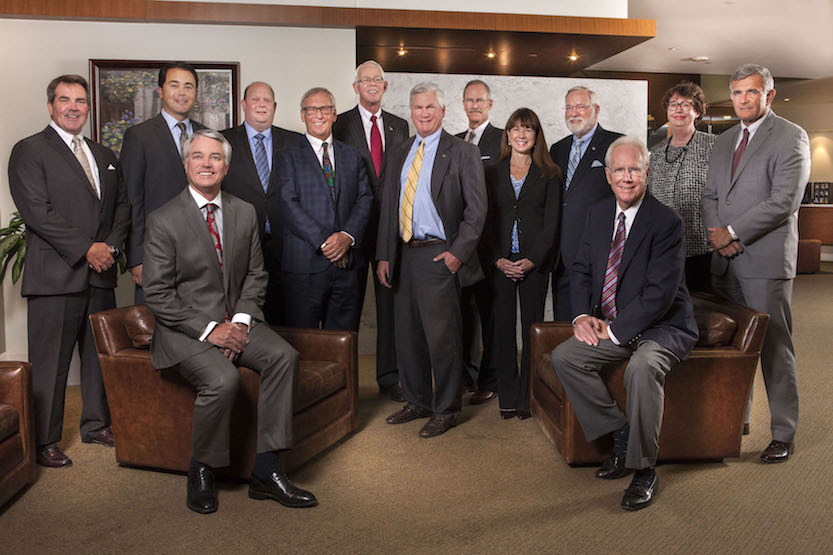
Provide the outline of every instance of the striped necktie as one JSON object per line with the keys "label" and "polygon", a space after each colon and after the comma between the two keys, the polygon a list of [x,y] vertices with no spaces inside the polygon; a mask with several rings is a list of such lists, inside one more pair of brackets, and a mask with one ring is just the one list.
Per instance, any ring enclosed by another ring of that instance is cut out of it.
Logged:
{"label": "striped necktie", "polygon": [[73,147],[72,149],[75,156],[79,162],[84,172],[95,195],[100,198],[96,187],[91,167],[88,159],[81,145],[82,138],[76,135],[72,140]]}
{"label": "striped necktie", "polygon": [[602,314],[609,320],[615,319],[617,311],[615,303],[616,289],[618,280],[618,269],[621,261],[625,243],[625,213],[621,212],[618,219],[618,224],[614,238],[612,242],[605,273],[601,298],[601,306]]}
{"label": "striped necktie", "polygon": [[424,140],[422,140],[418,148],[407,177],[406,185],[400,209],[400,231],[403,241],[407,243],[413,238],[413,207],[416,189],[423,158],[424,150]]}
{"label": "striped necktie", "polygon": [[567,172],[565,184],[565,190],[569,188],[572,179],[576,169],[579,164],[581,157],[581,140],[574,139],[572,145],[568,162]]}
{"label": "striped necktie", "polygon": [[179,122],[175,125],[180,129],[179,144],[179,151],[181,155],[184,151],[184,146],[188,136],[186,125],[184,122]]}
{"label": "striped necktie", "polygon": [[264,144],[265,136],[261,134],[257,134],[254,136],[255,142],[255,161],[256,169],[263,189],[265,192],[268,188],[270,172]]}
{"label": "striped necktie", "polygon": [[222,269],[223,263],[223,251],[220,236],[216,224],[214,212],[217,207],[217,205],[213,203],[209,203],[205,205],[206,213],[206,222],[213,241],[220,266]]}

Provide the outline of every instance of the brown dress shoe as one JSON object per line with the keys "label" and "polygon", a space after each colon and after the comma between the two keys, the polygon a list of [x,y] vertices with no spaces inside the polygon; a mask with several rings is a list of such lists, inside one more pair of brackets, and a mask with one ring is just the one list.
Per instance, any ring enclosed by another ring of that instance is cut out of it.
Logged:
{"label": "brown dress shoe", "polygon": [[784,462],[788,460],[790,456],[794,451],[794,444],[790,443],[773,440],[761,455],[761,460],[766,463],[775,463]]}
{"label": "brown dress shoe", "polygon": [[437,415],[432,415],[428,421],[419,432],[419,437],[426,438],[434,437],[444,433],[456,425],[456,417],[446,417],[445,419]]}
{"label": "brown dress shoe", "polygon": [[429,417],[431,413],[408,402],[403,408],[386,418],[386,423],[391,424],[398,424],[405,423],[418,418],[424,418]]}
{"label": "brown dress shoe", "polygon": [[83,440],[84,443],[94,443],[103,445],[109,447],[114,447],[115,445],[114,436],[111,427],[105,427],[89,434]]}
{"label": "brown dress shoe", "polygon": [[38,450],[36,459],[38,464],[45,467],[56,468],[60,468],[72,466],[72,460],[56,445],[44,447]]}
{"label": "brown dress shoe", "polygon": [[497,394],[492,391],[478,388],[473,394],[469,402],[473,405],[483,404],[496,398]]}

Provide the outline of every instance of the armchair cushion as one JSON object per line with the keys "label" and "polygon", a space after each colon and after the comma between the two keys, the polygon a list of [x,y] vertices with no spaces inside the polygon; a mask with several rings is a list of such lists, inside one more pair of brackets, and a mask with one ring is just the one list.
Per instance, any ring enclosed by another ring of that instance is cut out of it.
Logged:
{"label": "armchair cushion", "polygon": [[155,325],[155,320],[149,308],[145,305],[135,305],[126,309],[128,312],[124,320],[125,329],[134,347],[138,349],[145,348],[149,348]]}
{"label": "armchair cushion", "polygon": [[699,347],[716,347],[729,345],[734,337],[737,327],[736,321],[728,315],[718,312],[703,310],[695,310],[694,316],[697,324],[700,336],[696,346]]}

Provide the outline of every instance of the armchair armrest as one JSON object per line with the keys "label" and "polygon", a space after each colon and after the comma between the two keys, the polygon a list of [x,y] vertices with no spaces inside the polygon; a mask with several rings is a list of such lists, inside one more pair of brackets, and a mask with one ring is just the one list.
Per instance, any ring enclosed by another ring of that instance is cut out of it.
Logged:
{"label": "armchair armrest", "polygon": [[20,423],[20,430],[23,441],[24,457],[33,461],[35,444],[34,431],[34,413],[31,371],[31,365],[27,362],[0,361],[0,403],[13,406],[18,412]]}

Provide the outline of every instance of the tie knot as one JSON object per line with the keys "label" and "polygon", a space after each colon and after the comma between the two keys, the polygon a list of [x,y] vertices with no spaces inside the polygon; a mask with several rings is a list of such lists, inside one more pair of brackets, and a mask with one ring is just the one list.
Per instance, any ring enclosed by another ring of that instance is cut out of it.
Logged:
{"label": "tie knot", "polygon": [[259,133],[254,136],[254,137],[257,141],[261,143],[265,140],[265,136],[262,134]]}
{"label": "tie knot", "polygon": [[73,145],[77,146],[75,147],[80,147],[81,145],[82,140],[80,136],[76,135],[77,136],[73,136],[72,141]]}
{"label": "tie knot", "polygon": [[209,215],[213,214],[213,213],[217,207],[217,205],[213,203],[209,203],[205,205],[206,210]]}
{"label": "tie knot", "polygon": [[375,115],[371,115],[370,119],[371,123],[375,125],[375,124],[377,120],[377,116]]}
{"label": "tie knot", "polygon": [[183,134],[184,133],[186,132],[186,126],[184,122],[179,122],[176,124],[176,128],[177,126]]}
{"label": "tie knot", "polygon": [[323,141],[325,142],[322,142],[322,147],[323,151],[327,152],[328,145],[327,141]]}
{"label": "tie knot", "polygon": [[620,212],[618,219],[619,219],[619,223],[624,223],[626,218],[626,216],[624,212]]}

